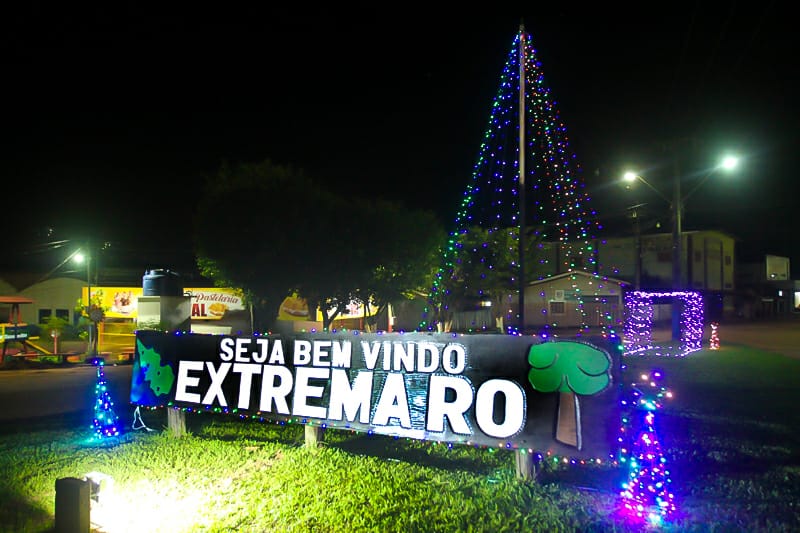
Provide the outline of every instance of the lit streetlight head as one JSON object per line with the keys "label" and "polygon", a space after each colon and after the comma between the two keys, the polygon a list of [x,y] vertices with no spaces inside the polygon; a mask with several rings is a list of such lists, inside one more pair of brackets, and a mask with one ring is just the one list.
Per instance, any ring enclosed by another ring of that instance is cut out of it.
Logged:
{"label": "lit streetlight head", "polygon": [[84,253],[79,251],[80,252],[75,253],[74,258],[75,262],[79,263],[80,264],[84,263],[86,259],[86,257]]}
{"label": "lit streetlight head", "polygon": [[634,172],[630,171],[624,173],[623,178],[625,181],[632,182],[636,180],[638,175]]}
{"label": "lit streetlight head", "polygon": [[726,170],[731,170],[737,166],[739,161],[738,157],[730,155],[724,157],[721,164],[721,167]]}

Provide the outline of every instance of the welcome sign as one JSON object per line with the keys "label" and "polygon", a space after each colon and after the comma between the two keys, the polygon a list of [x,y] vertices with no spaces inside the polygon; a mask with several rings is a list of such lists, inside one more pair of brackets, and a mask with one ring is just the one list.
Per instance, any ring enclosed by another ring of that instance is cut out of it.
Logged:
{"label": "welcome sign", "polygon": [[535,337],[409,333],[374,334],[352,333],[321,333],[254,336],[172,335],[154,331],[138,331],[131,392],[132,404],[151,407],[171,405],[196,410],[216,409],[273,420],[308,421],[344,429],[452,443],[519,448],[587,458],[604,458],[613,453],[619,421],[620,376],[619,339],[594,338],[547,342]]}

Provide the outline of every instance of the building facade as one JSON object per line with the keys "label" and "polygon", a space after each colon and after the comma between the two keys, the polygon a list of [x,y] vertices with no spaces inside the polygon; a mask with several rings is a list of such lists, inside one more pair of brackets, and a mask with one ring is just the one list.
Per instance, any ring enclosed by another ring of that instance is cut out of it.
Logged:
{"label": "building facade", "polygon": [[627,283],[619,279],[599,277],[582,271],[572,271],[532,282],[526,288],[524,301],[526,330],[545,327],[554,328],[599,327],[603,326],[617,328],[623,323],[625,317],[623,296]]}
{"label": "building facade", "polygon": [[[619,280],[629,289],[664,291],[673,288],[672,248],[673,242],[671,233],[660,233],[647,235],[598,239],[590,242],[591,256],[569,258],[569,263],[574,266],[574,270],[595,271],[601,276]],[[689,231],[682,233],[681,257],[682,261],[682,278],[680,284],[683,290],[699,291],[705,299],[707,316],[718,319],[724,316],[734,316],[736,308],[736,293],[735,238],[720,231]],[[544,279],[566,273],[558,267],[565,264],[566,246],[555,243],[544,243],[539,245],[539,253],[537,274]]]}

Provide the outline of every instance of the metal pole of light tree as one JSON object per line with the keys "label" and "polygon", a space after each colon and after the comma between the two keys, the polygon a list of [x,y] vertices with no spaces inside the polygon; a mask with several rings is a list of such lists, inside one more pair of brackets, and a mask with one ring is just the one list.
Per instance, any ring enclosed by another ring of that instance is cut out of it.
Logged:
{"label": "metal pole of light tree", "polygon": [[525,326],[525,286],[526,282],[525,269],[525,225],[526,221],[525,196],[525,40],[524,25],[520,24],[519,81],[519,175],[518,179],[519,185],[519,214],[520,214],[518,243],[519,247],[519,283],[518,298],[519,332],[524,334]]}
{"label": "metal pole of light tree", "polygon": [[[525,300],[524,296],[526,287],[525,264],[525,225],[526,221],[525,198],[525,68],[525,38],[524,25],[520,24],[519,77],[519,153],[518,157],[519,163],[519,211],[519,294],[518,298],[519,308],[519,333],[524,335],[525,327]],[[537,462],[533,454],[522,449],[518,449],[515,453],[516,476],[526,481],[533,480],[537,477]]]}

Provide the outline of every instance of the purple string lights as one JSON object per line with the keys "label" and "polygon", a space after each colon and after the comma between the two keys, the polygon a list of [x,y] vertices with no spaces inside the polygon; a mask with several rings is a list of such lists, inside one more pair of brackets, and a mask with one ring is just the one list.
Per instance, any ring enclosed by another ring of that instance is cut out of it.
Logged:
{"label": "purple string lights", "polygon": [[625,351],[626,356],[660,349],[653,342],[653,332],[654,302],[663,299],[672,299],[675,306],[680,302],[684,303],[680,318],[680,345],[675,349],[669,349],[664,352],[657,351],[655,355],[672,355],[683,356],[701,349],[702,345],[704,307],[702,295],[698,292],[690,291],[656,292],[642,291],[632,291],[625,294],[625,305],[628,316],[625,322],[624,333],[627,345]]}
{"label": "purple string lights", "polygon": [[[663,377],[658,370],[641,376],[641,382],[631,384],[629,395],[622,401],[623,413],[620,441],[621,445],[621,453],[620,462],[628,465],[629,471],[628,477],[620,494],[625,512],[631,518],[645,520],[654,525],[661,524],[664,519],[675,512],[674,495],[670,489],[670,473],[656,429],[655,412],[663,406],[662,399],[673,397],[670,391],[658,383]],[[635,432],[635,439],[629,440]]]}

